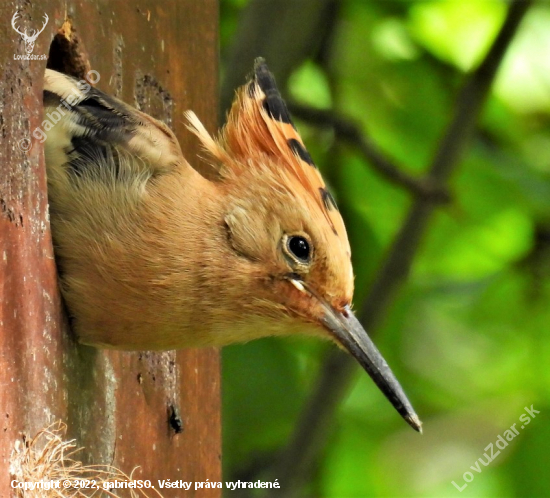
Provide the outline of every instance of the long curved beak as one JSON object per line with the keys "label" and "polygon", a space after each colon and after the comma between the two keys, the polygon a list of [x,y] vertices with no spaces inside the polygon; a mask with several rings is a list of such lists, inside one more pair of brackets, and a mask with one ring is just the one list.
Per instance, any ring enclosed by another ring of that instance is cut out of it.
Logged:
{"label": "long curved beak", "polygon": [[363,367],[383,393],[410,426],[422,434],[422,423],[417,415],[399,383],[384,359],[360,323],[347,306],[342,313],[336,310],[310,288],[301,280],[291,279],[291,281],[300,291],[308,293],[317,299],[322,305],[324,312],[322,319],[325,326],[330,332],[338,343],[344,347],[359,363]]}
{"label": "long curved beak", "polygon": [[370,376],[382,392],[411,427],[422,434],[422,423],[390,368],[360,323],[348,307],[342,314],[323,302],[325,308],[324,323],[339,343],[354,357]]}

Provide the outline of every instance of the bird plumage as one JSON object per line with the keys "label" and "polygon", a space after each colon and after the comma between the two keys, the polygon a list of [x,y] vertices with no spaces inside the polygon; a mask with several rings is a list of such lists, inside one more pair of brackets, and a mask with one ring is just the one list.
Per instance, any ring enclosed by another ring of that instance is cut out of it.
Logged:
{"label": "bird plumage", "polygon": [[335,204],[300,137],[264,61],[258,59],[251,80],[238,91],[226,124],[217,137],[211,137],[195,114],[188,112],[189,129],[200,139],[214,174],[207,180],[187,162],[172,131],[162,123],[116,99],[60,73],[46,70],[44,98],[45,116],[55,116],[56,124],[47,130],[46,157],[52,228],[62,291],[73,320],[73,329],[81,342],[95,346],[131,350],[157,350],[201,346],[220,346],[270,335],[302,333],[333,339],[357,358],[402,414],[414,413],[389,370],[351,312],[353,281],[350,248],[344,224]]}

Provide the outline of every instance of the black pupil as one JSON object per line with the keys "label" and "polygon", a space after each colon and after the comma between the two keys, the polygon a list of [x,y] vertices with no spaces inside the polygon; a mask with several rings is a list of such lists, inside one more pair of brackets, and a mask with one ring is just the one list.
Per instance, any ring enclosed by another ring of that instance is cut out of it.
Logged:
{"label": "black pupil", "polygon": [[288,246],[290,251],[299,259],[306,262],[309,258],[310,253],[310,249],[308,241],[304,237],[298,236],[294,236],[289,239]]}

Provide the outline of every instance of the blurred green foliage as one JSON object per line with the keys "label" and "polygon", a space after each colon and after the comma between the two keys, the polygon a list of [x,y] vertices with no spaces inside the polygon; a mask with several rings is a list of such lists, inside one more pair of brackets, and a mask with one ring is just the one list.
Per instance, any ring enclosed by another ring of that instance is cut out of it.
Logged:
{"label": "blurred green foliage", "polygon": [[[403,496],[520,497],[550,496],[550,398],[550,127],[550,4],[540,1],[528,13],[503,62],[475,134],[451,182],[452,202],[438,210],[424,239],[406,286],[400,292],[374,338],[424,422],[424,436],[417,435],[403,422],[365,374],[357,369],[354,383],[327,432],[321,462],[304,494],[331,497]],[[340,0],[331,41],[322,61],[307,60],[280,86],[284,94],[298,102],[339,112],[356,120],[383,150],[412,175],[424,172],[451,116],[454,98],[467,73],[481,61],[507,14],[505,1],[408,1],[404,2]],[[328,344],[291,338],[284,340],[268,339],[223,350],[224,476],[227,480],[259,476],[288,439],[308,395]],[[332,187],[346,221],[351,241],[356,279],[356,307],[365,296],[368,285],[411,204],[411,194],[379,177],[353,147],[339,145],[331,132],[297,122],[305,142]],[[532,405],[540,412],[480,474],[471,469],[496,440]],[[222,63],[237,30],[239,17],[248,4],[243,0],[221,0]],[[464,472],[472,472],[474,478],[461,493],[451,482],[464,487]]]}

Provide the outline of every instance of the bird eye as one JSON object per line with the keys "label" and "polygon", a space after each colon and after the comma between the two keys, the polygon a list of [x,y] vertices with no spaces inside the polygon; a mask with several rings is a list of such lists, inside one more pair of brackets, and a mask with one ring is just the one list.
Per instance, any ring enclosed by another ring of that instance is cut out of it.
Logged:
{"label": "bird eye", "polygon": [[296,235],[288,237],[287,242],[287,247],[289,252],[302,263],[306,263],[310,260],[311,250],[310,245],[307,239],[302,236]]}

